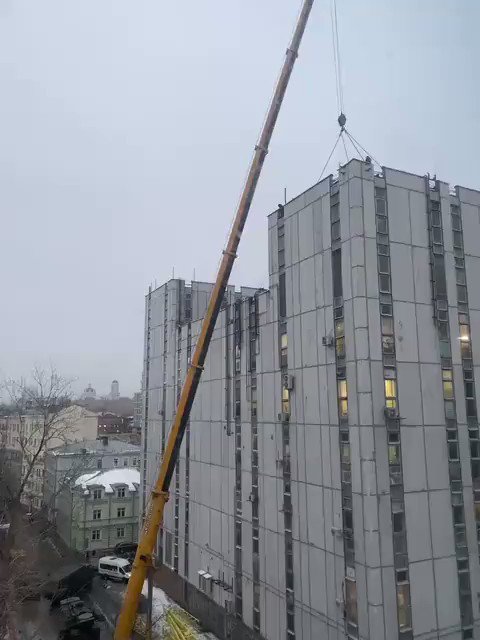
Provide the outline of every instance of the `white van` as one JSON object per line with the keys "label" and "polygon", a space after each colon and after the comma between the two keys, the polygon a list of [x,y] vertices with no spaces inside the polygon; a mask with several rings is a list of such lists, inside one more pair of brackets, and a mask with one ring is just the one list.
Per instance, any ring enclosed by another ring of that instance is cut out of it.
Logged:
{"label": "white van", "polygon": [[99,575],[122,581],[128,581],[131,574],[131,563],[126,559],[113,556],[106,556],[99,559],[98,564],[98,571]]}

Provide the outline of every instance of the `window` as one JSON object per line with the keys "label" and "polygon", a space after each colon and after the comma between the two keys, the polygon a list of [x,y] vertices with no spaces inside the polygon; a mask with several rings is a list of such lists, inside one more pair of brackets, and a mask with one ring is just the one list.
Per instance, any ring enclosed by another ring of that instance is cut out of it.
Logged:
{"label": "window", "polygon": [[284,388],[283,387],[282,394],[282,412],[288,414],[290,413],[290,393],[288,389]]}
{"label": "window", "polygon": [[456,268],[456,280],[457,284],[462,285],[466,285],[466,279],[465,270],[461,268]]}
{"label": "window", "polygon": [[121,488],[117,488],[117,497],[120,498],[125,498],[125,487],[119,487]]}
{"label": "window", "polygon": [[339,204],[338,202],[336,203],[331,205],[330,215],[331,219],[332,224],[333,223],[339,220]]}
{"label": "window", "polygon": [[394,349],[394,340],[393,336],[382,336],[382,345],[383,353],[386,354],[394,354],[395,350]]}
{"label": "window", "polygon": [[465,286],[461,285],[457,285],[457,299],[459,303],[467,303],[467,291]]}
{"label": "window", "polygon": [[114,458],[113,461],[113,463],[114,467],[118,467],[118,462],[119,462],[118,458]]}
{"label": "window", "polygon": [[284,272],[279,275],[279,314],[281,318],[286,318],[286,277]]}
{"label": "window", "polygon": [[173,536],[171,532],[165,530],[165,562],[168,566],[172,566],[173,546]]}
{"label": "window", "polygon": [[397,397],[396,379],[384,379],[385,394],[386,406],[390,408],[395,408],[397,405],[396,397]]}
{"label": "window", "polygon": [[390,275],[380,274],[379,277],[379,282],[380,292],[385,293],[391,293]]}
{"label": "window", "polygon": [[102,469],[102,459],[100,458],[98,459],[97,460],[97,469]]}
{"label": "window", "polygon": [[124,458],[123,461],[123,466],[126,467],[128,466],[128,462],[129,462],[128,458]]}
{"label": "window", "polygon": [[457,231],[453,231],[452,236],[453,234],[453,246],[457,248],[463,248],[463,246],[462,233]]}
{"label": "window", "polygon": [[93,512],[93,520],[96,520],[101,519],[101,509],[94,509]]}
{"label": "window", "polygon": [[452,213],[451,219],[452,223],[452,230],[455,231],[461,231],[462,227],[461,223],[461,219],[459,215],[455,214]]}
{"label": "window", "polygon": [[451,419],[455,419],[455,404],[453,400],[447,400],[444,402],[445,410],[445,414],[446,418]]}
{"label": "window", "polygon": [[357,598],[356,581],[346,578],[345,581],[345,614],[348,622],[358,625],[357,602]]}
{"label": "window", "polygon": [[434,243],[437,244],[442,244],[443,237],[442,230],[442,229],[437,227],[433,227],[432,230],[432,238]]}
{"label": "window", "polygon": [[376,201],[376,211],[377,215],[386,215],[386,203],[384,199],[377,198]]}
{"label": "window", "polygon": [[348,414],[348,399],[347,384],[346,380],[339,380],[337,384],[337,389],[339,404],[339,409],[340,417],[346,417]]}
{"label": "window", "polygon": [[443,387],[444,399],[449,400],[453,400],[454,398],[453,380],[444,380],[443,383]]}
{"label": "window", "polygon": [[117,508],[117,518],[120,518],[125,517],[125,507],[120,507],[122,508]]}
{"label": "window", "polygon": [[336,354],[337,358],[344,358],[345,356],[345,340],[344,336],[340,336],[336,338],[335,342]]}
{"label": "window", "polygon": [[392,465],[398,464],[400,459],[400,449],[399,445],[391,444],[388,447],[388,452],[389,464]]}
{"label": "window", "polygon": [[102,489],[98,488],[93,490],[93,498],[94,500],[101,499],[102,497]]}
{"label": "window", "polygon": [[341,250],[337,249],[332,252],[332,265],[333,287],[333,297],[335,298],[342,297],[343,293],[342,280],[342,263]]}
{"label": "window", "polygon": [[132,464],[134,467],[137,466],[138,463],[137,458],[133,458]]}
{"label": "window", "polygon": [[117,527],[117,538],[124,538],[125,536],[125,528],[123,527]]}
{"label": "window", "polygon": [[341,235],[340,230],[340,221],[338,220],[332,224],[331,231],[331,236],[332,242],[337,241],[335,240],[340,240]]}
{"label": "window", "polygon": [[393,334],[393,317],[383,316],[381,318],[381,331],[383,335],[392,336]]}
{"label": "window", "polygon": [[99,529],[93,529],[91,532],[91,539],[92,541],[101,540],[101,530]]}
{"label": "window", "polygon": [[397,594],[398,616],[400,630],[407,629],[411,628],[411,621],[410,598],[410,592],[409,583],[406,583],[397,585]]}
{"label": "window", "polygon": [[463,342],[469,342],[470,338],[470,330],[469,325],[465,324],[461,324],[459,328],[460,330],[460,340]]}
{"label": "window", "polygon": [[388,256],[380,255],[378,257],[378,267],[379,273],[388,274],[390,273],[390,261]]}
{"label": "window", "polygon": [[287,366],[288,344],[288,337],[286,333],[281,334],[281,367]]}
{"label": "window", "polygon": [[402,512],[395,512],[397,513],[393,513],[393,532],[396,533],[400,533],[404,531],[404,513]]}
{"label": "window", "polygon": [[387,219],[388,218],[384,217],[377,216],[376,222],[377,230],[380,233],[388,233],[388,228]]}

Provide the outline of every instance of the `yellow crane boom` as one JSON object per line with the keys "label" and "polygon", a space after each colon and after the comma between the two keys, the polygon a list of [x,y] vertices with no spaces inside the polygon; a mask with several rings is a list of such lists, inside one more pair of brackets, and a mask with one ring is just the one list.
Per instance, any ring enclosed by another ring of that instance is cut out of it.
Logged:
{"label": "yellow crane boom", "polygon": [[175,417],[171,428],[159,473],[150,501],[126,593],[115,631],[114,640],[130,640],[134,626],[139,599],[151,560],[152,554],[160,527],[163,521],[164,508],[169,496],[168,492],[184,433],[203,368],[212,335],[246,221],[276,122],[284,97],[314,0],[304,0],[301,11],[282,69],[250,166],[247,178],[220,266],[189,369],[182,390]]}

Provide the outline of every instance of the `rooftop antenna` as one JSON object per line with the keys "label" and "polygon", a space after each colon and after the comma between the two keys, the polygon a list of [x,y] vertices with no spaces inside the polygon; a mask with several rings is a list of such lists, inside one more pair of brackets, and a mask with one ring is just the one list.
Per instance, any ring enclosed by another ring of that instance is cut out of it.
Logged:
{"label": "rooftop antenna", "polygon": [[284,203],[286,206],[287,202],[287,189],[285,186],[284,191]]}

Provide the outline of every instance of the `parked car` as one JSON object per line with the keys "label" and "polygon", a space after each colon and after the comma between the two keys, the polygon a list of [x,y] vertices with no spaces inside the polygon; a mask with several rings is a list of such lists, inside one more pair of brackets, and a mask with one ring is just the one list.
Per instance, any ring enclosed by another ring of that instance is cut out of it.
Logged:
{"label": "parked car", "polygon": [[138,543],[123,542],[117,544],[114,548],[114,555],[118,557],[125,557],[133,559],[137,551]]}
{"label": "parked car", "polygon": [[98,571],[99,575],[104,577],[127,582],[129,580],[131,573],[131,565],[128,559],[112,556],[106,556],[99,559],[98,564]]}

